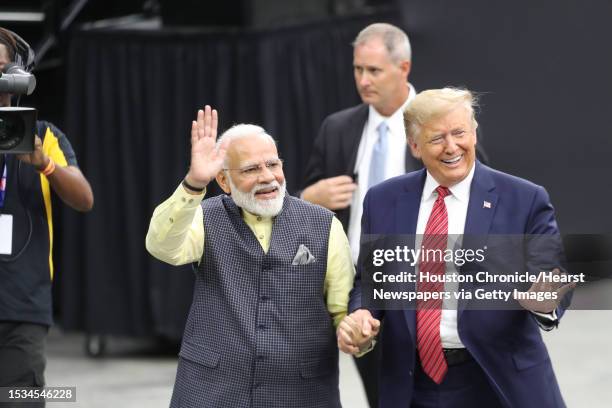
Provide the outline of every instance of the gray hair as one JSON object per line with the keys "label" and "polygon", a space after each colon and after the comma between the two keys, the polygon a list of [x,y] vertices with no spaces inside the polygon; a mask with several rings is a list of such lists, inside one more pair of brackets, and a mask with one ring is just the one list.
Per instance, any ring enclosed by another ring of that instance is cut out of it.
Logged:
{"label": "gray hair", "polygon": [[406,60],[411,61],[411,47],[409,39],[406,33],[396,26],[386,23],[374,23],[363,29],[357,36],[352,45],[356,47],[365,43],[375,38],[381,39],[387,51],[392,62],[397,63]]}
{"label": "gray hair", "polygon": [[[218,149],[221,144],[226,141],[229,142],[251,136],[257,136],[272,143],[277,148],[276,142],[273,137],[266,132],[265,129],[258,125],[241,123],[233,126],[219,136],[216,142],[216,148]],[[224,162],[224,166],[227,166],[227,155]]]}
{"label": "gray hair", "polygon": [[415,141],[421,131],[422,126],[434,120],[446,115],[458,107],[463,106],[470,112],[474,129],[478,126],[475,116],[475,110],[478,106],[477,97],[473,93],[466,89],[447,87],[440,89],[433,89],[420,92],[410,103],[403,113],[406,134],[409,140]]}

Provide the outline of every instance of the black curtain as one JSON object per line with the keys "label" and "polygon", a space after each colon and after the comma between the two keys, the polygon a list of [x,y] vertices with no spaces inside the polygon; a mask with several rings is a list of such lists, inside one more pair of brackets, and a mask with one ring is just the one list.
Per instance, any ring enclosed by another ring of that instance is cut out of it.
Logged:
{"label": "black curtain", "polygon": [[67,130],[97,197],[94,212],[83,217],[67,214],[57,234],[60,241],[58,277],[61,288],[59,320],[67,327],[105,333],[180,335],[191,296],[192,274],[189,267],[172,268],[152,259],[144,250],[144,238],[153,208],[171,194],[188,169],[189,126],[197,108],[207,103],[220,108],[221,130],[237,122],[258,122],[278,139],[290,190],[298,187],[315,133],[325,115],[359,102],[351,74],[352,54],[350,43],[359,30],[372,21],[387,21],[401,25],[410,35],[413,47],[413,68],[410,79],[418,90],[459,84],[482,93],[482,112],[479,117],[482,138],[492,166],[545,186],[553,199],[563,233],[611,234],[612,219],[609,215],[612,146],[607,121],[612,111],[612,53],[608,52],[612,29],[607,20],[612,13],[612,3],[606,0],[561,0],[494,2],[483,0],[447,1],[435,0],[397,0],[398,9],[384,15],[335,20],[291,28],[262,31],[82,31],[74,33],[70,47],[67,108]]}
{"label": "black curtain", "polygon": [[466,0],[459,2],[436,0],[409,0],[403,3],[404,24],[408,29],[414,49],[412,78],[418,89],[437,88],[449,85],[463,86],[481,93],[481,112],[478,117],[482,138],[491,166],[545,186],[551,196],[562,232],[574,234],[612,233],[612,217],[608,216],[612,193],[608,179],[612,171],[612,150],[607,121],[612,113],[612,53],[607,51],[612,33],[612,25],[607,22],[612,13],[612,2],[605,0],[555,0],[498,2],[485,0]]}
{"label": "black curtain", "polygon": [[290,191],[299,187],[314,137],[322,120],[327,114],[359,102],[352,78],[352,41],[359,30],[369,23],[381,19],[392,20],[391,14],[332,20],[295,27],[264,31],[242,30],[211,31],[193,30],[132,31],[77,31],[72,36],[68,63],[67,106],[67,133],[75,146],[80,163],[94,190],[96,202],[93,212],[84,216],[63,212],[61,231],[58,317],[63,327],[102,334],[159,335],[177,339],[182,332],[191,298],[193,275],[190,266],[171,267],[155,260],[145,250],[144,239],[153,209],[170,195],[186,173],[189,159],[189,138],[190,126],[198,108],[210,103],[220,111],[220,131],[242,121],[260,124],[277,139]]}

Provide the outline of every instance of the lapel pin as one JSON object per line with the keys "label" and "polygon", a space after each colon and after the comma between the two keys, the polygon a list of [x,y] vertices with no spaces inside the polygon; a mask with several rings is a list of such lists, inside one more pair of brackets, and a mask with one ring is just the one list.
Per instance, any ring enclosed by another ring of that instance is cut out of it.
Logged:
{"label": "lapel pin", "polygon": [[483,204],[483,208],[485,208],[490,209],[491,207],[491,203],[487,201],[484,201]]}

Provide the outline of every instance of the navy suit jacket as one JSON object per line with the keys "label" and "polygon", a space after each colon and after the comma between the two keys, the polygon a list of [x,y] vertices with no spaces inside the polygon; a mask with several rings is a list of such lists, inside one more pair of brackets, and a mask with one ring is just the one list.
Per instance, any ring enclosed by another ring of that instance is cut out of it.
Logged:
{"label": "navy suit jacket", "polygon": [[[482,368],[504,405],[510,407],[565,407],[553,370],[549,356],[542,340],[539,327],[533,315],[525,310],[463,310],[460,305],[457,318],[458,332],[462,342]],[[491,169],[477,161],[470,192],[464,235],[479,234],[483,236],[495,234],[559,234],[553,208],[545,189],[525,180]],[[380,391],[380,408],[408,407],[412,397],[414,368],[416,355],[416,314],[414,310],[372,310],[375,316],[384,320],[385,327],[378,346],[382,348],[382,359]],[[388,180],[370,189],[365,197],[362,224],[362,234],[415,234],[420,202],[426,175],[425,169]],[[561,267],[563,250],[559,244],[557,260],[544,259],[537,251],[525,251],[505,260],[511,270],[520,271]],[[362,307],[361,277],[359,267],[349,305],[350,312]],[[565,305],[557,310],[559,318],[563,313]]]}

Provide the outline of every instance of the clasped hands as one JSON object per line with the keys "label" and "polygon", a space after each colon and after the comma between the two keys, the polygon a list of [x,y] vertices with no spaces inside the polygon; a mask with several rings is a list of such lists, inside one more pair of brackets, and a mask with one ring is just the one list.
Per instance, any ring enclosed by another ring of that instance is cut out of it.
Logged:
{"label": "clasped hands", "polygon": [[337,331],[338,348],[342,351],[348,354],[356,354],[367,350],[370,346],[374,338],[378,335],[380,328],[380,321],[372,317],[371,313],[365,309],[359,309],[344,318],[338,326]]}
{"label": "clasped hands", "polygon": [[357,185],[352,178],[346,175],[337,176],[323,179],[309,186],[303,190],[302,195],[303,199],[312,203],[320,205],[331,210],[337,210],[346,208],[351,204]]}

